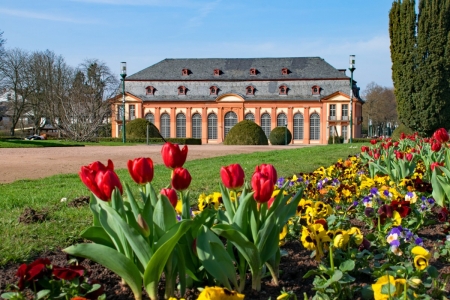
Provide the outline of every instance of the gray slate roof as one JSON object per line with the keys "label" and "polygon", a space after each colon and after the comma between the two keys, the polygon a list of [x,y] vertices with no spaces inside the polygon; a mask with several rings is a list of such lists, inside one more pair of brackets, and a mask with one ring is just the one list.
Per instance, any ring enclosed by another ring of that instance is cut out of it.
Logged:
{"label": "gray slate roof", "polygon": [[[196,80],[212,80],[216,81],[239,80],[256,80],[260,79],[264,80],[305,79],[317,79],[350,78],[342,72],[333,67],[320,57],[291,57],[289,58],[210,58],[202,59],[198,58],[186,59],[165,59],[149,67],[127,77],[126,81],[141,80],[181,80],[185,81]],[[190,73],[188,76],[182,76],[182,69],[189,69]],[[281,68],[288,68],[290,74],[282,75]],[[221,75],[216,77],[213,74],[214,69],[220,69]],[[258,71],[257,75],[250,75],[250,68],[254,68]]]}

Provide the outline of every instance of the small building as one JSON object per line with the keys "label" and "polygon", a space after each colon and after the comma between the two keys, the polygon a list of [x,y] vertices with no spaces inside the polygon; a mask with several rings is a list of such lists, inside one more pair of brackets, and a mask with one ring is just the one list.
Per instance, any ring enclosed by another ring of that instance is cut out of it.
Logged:
{"label": "small building", "polygon": [[[166,59],[125,78],[125,110],[121,93],[112,99],[112,137],[121,137],[123,112],[127,121],[137,118],[146,118],[158,127],[163,137],[190,137],[202,139],[203,144],[222,143],[229,130],[238,122],[245,119],[254,121],[261,126],[268,137],[274,127],[285,126],[292,132],[293,144],[327,144],[329,136],[337,134],[347,140],[350,135],[350,77],[345,74],[345,69],[336,69],[319,57],[294,57],[290,58],[222,58],[200,59]],[[356,81],[353,81],[353,131],[353,137],[360,137],[361,131],[363,101],[360,97]]]}

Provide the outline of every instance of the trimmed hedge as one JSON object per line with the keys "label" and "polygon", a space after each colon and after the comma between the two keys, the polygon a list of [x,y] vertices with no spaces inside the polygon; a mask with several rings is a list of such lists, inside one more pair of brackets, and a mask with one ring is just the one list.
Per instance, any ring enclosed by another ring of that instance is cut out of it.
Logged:
{"label": "trimmed hedge", "polygon": [[[183,144],[190,145],[200,145],[202,144],[201,139],[189,138],[166,138],[165,140],[168,142],[180,144],[185,145]],[[97,140],[100,142],[115,142],[119,143],[122,142],[122,138],[118,138],[106,137],[104,138],[98,138]],[[125,143],[147,143],[147,139],[145,138],[127,138]],[[152,144],[163,144],[164,140],[161,138],[149,138],[148,141]]]}
{"label": "trimmed hedge", "polygon": [[158,129],[154,124],[143,118],[137,118],[133,120],[126,124],[126,133],[127,137],[134,138],[146,138],[147,136],[147,127],[149,124],[149,138],[160,138],[160,134]]}
{"label": "trimmed hedge", "polygon": [[233,126],[230,130],[226,136],[224,141],[224,145],[268,145],[268,140],[264,132],[261,127],[254,122],[249,120],[242,120],[242,121]]}
{"label": "trimmed hedge", "polygon": [[[344,138],[341,136],[334,136],[334,144],[340,144],[344,143]],[[330,136],[328,139],[328,144],[333,144],[333,136]],[[354,142],[354,139],[353,140]]]}
{"label": "trimmed hedge", "polygon": [[272,145],[289,145],[292,140],[292,135],[290,131],[284,126],[280,126],[275,128],[271,131],[271,132],[269,136],[269,140]]}
{"label": "trimmed hedge", "polygon": [[396,141],[398,141],[400,138],[401,133],[408,135],[414,134],[414,131],[411,129],[407,127],[403,124],[400,124],[393,132],[391,136],[392,139]]}

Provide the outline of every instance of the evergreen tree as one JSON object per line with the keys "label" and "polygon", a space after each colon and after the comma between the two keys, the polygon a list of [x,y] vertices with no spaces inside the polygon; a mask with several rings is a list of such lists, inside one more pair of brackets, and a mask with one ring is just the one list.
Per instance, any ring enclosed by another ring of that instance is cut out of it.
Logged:
{"label": "evergreen tree", "polygon": [[415,0],[398,0],[393,3],[389,17],[389,28],[391,44],[392,74],[397,101],[397,108],[400,121],[408,127],[429,135],[439,127],[450,128],[450,5],[450,0],[420,0],[419,5],[419,15],[415,11]]}

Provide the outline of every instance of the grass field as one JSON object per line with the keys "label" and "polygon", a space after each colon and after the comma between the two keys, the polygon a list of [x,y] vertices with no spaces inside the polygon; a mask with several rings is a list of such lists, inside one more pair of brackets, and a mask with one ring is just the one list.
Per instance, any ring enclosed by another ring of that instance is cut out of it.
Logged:
{"label": "grass field", "polygon": [[[0,184],[0,191],[1,198],[0,205],[0,236],[2,240],[0,244],[0,267],[11,261],[17,262],[25,260],[42,251],[66,247],[80,240],[79,233],[92,222],[91,214],[87,206],[79,208],[69,207],[67,203],[78,197],[91,195],[89,191],[82,183],[77,174],[53,176],[39,180],[22,180],[9,184]],[[240,163],[246,174],[246,180],[250,179],[256,165],[267,163],[273,164],[277,169],[279,177],[291,176],[296,173],[303,172],[310,172],[321,166],[328,166],[340,159],[359,152],[360,144],[351,148],[346,144],[321,146],[233,155],[189,161],[189,157],[184,167],[188,169],[193,179],[190,187],[191,201],[195,201],[202,192],[209,193],[218,190],[220,167],[235,163]],[[31,208],[39,212],[47,210],[47,217],[45,221],[39,223],[25,224],[18,221],[20,216],[26,208]],[[170,184],[170,171],[161,165],[156,165],[154,179],[152,183],[157,191]],[[138,191],[137,185],[132,181],[127,170],[122,169],[116,171],[123,182],[129,184],[133,190]],[[23,141],[28,142],[50,142],[48,141]],[[61,198],[66,198],[67,202],[61,202]]]}

